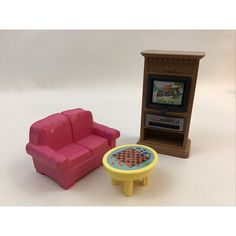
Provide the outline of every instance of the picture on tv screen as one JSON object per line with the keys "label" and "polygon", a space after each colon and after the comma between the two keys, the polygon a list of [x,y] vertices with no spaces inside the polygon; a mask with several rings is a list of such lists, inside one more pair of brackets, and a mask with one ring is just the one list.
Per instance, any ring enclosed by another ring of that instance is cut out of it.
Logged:
{"label": "picture on tv screen", "polygon": [[152,102],[152,103],[159,104],[172,105],[181,106],[183,103],[183,98],[185,83],[183,82],[162,81],[157,80],[153,80]]}

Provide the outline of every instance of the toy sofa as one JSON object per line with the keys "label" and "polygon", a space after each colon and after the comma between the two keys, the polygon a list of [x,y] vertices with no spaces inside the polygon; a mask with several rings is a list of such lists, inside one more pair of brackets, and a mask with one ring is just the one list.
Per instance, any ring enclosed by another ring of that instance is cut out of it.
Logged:
{"label": "toy sofa", "polygon": [[81,109],[74,109],[51,115],[43,119],[36,122],[30,127],[29,142],[26,146],[26,152],[32,156],[36,171],[49,177],[57,182],[65,189],[69,188],[78,180],[83,176],[102,164],[102,158],[105,153],[116,145],[116,140],[120,135],[119,131],[97,123],[93,122],[92,112]]}

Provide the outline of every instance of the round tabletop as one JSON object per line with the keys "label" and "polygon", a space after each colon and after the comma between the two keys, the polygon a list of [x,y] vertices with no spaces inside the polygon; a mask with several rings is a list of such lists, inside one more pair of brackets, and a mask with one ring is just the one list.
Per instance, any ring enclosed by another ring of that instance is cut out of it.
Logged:
{"label": "round tabletop", "polygon": [[148,171],[154,167],[157,164],[158,160],[158,156],[157,152],[153,149],[149,147],[143,145],[135,144],[127,144],[125,145],[119,146],[112,149],[105,154],[103,158],[103,164],[105,168],[112,172],[127,174],[135,174],[143,172]]}

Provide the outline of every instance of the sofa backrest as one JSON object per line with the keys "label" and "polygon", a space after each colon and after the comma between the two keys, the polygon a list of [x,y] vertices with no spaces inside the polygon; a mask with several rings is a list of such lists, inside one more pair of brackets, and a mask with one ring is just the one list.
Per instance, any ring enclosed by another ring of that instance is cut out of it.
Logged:
{"label": "sofa backrest", "polygon": [[54,149],[57,149],[73,142],[73,136],[70,122],[67,117],[59,113],[56,113],[38,121],[31,125],[30,132],[30,142],[39,145],[47,145]]}
{"label": "sofa backrest", "polygon": [[92,133],[93,120],[92,113],[89,111],[84,110],[80,108],[76,109],[69,110],[62,112],[62,114],[67,116],[71,122],[74,141],[76,141]]}

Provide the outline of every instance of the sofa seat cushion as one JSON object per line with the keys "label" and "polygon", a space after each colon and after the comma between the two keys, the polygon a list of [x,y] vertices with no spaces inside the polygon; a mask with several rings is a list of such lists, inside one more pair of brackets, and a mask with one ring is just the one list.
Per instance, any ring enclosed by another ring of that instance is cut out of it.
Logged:
{"label": "sofa seat cushion", "polygon": [[91,153],[90,153],[89,149],[86,148],[80,145],[73,143],[70,144],[61,148],[57,150],[57,152],[63,155],[67,158],[68,162],[68,167],[73,167],[87,160],[91,157]]}
{"label": "sofa seat cushion", "polygon": [[109,147],[108,140],[102,137],[95,135],[91,134],[93,135],[89,135],[86,137],[79,139],[76,143],[83,146],[87,148],[91,151],[92,154],[95,154],[103,150],[108,148]]}

